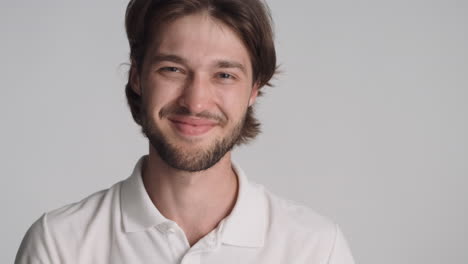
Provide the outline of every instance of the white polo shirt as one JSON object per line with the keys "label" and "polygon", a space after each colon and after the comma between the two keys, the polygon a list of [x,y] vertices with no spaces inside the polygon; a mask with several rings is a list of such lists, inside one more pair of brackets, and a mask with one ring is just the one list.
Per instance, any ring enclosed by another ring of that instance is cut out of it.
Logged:
{"label": "white polo shirt", "polygon": [[77,203],[71,204],[44,214],[28,230],[21,244],[15,260],[15,264],[58,263],[62,264],[75,263],[91,264],[96,263],[128,264],[147,263],[213,264],[266,263],[350,264],[354,263],[346,242],[338,226],[304,206],[283,199],[271,193],[262,186],[248,181],[243,171],[234,163],[233,167],[238,177],[239,191],[235,206],[229,215],[221,221],[217,227],[191,247],[183,231],[176,223],[164,217],[153,204],[144,187],[141,174],[142,157],[129,178],[114,185],[110,188],[96,193]]}

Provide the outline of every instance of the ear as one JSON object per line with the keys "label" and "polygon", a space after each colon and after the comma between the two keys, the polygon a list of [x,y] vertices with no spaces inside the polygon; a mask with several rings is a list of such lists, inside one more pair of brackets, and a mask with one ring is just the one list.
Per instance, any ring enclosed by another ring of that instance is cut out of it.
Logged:
{"label": "ear", "polygon": [[260,86],[258,82],[256,82],[253,86],[251,92],[249,100],[249,107],[253,105],[255,102],[258,95],[259,90]]}
{"label": "ear", "polygon": [[132,62],[130,71],[129,75],[130,74],[129,80],[131,88],[135,93],[141,96],[141,86],[140,77],[135,63],[132,59]]}

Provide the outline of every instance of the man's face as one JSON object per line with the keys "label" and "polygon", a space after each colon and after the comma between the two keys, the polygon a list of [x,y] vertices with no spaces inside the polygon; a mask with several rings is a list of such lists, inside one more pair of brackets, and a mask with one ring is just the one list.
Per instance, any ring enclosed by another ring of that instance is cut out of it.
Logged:
{"label": "man's face", "polygon": [[150,142],[164,161],[174,168],[186,171],[198,171],[208,169],[216,163],[233,147],[240,135],[248,106],[253,104],[257,95],[257,86],[252,84],[252,67],[248,52],[240,38],[226,25],[204,14],[197,14],[180,18],[166,26],[159,33],[158,40],[149,46],[142,67],[141,74],[132,76],[132,88],[142,96],[143,129]]}

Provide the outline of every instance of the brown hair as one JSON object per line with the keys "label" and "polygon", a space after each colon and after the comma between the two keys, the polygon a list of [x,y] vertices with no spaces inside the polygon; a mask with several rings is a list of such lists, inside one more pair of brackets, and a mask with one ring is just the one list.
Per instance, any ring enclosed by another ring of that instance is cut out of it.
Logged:
{"label": "brown hair", "polygon": [[[211,16],[224,23],[237,33],[249,51],[253,72],[253,82],[258,83],[260,88],[266,85],[271,86],[270,81],[276,70],[276,55],[273,38],[272,21],[268,7],[260,0],[131,0],[127,7],[125,24],[130,47],[130,58],[132,65],[140,72],[144,57],[148,46],[152,41],[151,36],[157,36],[159,27],[178,18],[195,13],[206,12]],[[260,131],[260,123],[254,118],[252,105],[247,111],[244,127],[238,143],[245,143],[256,136]],[[129,75],[129,80],[126,86],[126,96],[135,122],[142,126],[141,103],[141,96],[134,92],[130,85],[131,69]]]}

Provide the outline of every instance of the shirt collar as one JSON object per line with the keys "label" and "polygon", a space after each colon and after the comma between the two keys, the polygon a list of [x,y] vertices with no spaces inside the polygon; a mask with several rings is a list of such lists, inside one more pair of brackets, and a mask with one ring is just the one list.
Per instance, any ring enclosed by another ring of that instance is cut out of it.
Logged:
{"label": "shirt collar", "polygon": [[233,168],[238,177],[239,187],[237,200],[231,212],[226,218],[222,220],[223,224],[221,228],[222,238],[223,243],[239,246],[252,247],[263,247],[266,227],[267,205],[263,193],[263,189],[258,185],[254,185],[248,181],[245,173],[237,164],[233,162]]}
{"label": "shirt collar", "polygon": [[[230,214],[222,220],[218,227],[219,227],[220,238],[223,243],[237,246],[254,247],[263,247],[266,228],[267,206],[261,187],[250,183],[242,169],[233,162],[233,168],[238,178],[239,188],[236,202]],[[136,164],[131,176],[123,182],[121,192],[121,206],[124,232],[135,232],[147,230],[148,228],[155,227],[171,220],[164,217],[154,205],[146,191],[143,183],[141,169],[145,155]]]}
{"label": "shirt collar", "polygon": [[142,174],[141,170],[145,156],[140,158],[135,166],[131,176],[124,181],[121,188],[121,204],[123,227],[126,232],[133,232],[142,231],[169,221],[169,219],[165,218],[154,205],[145,189],[142,178]]}

